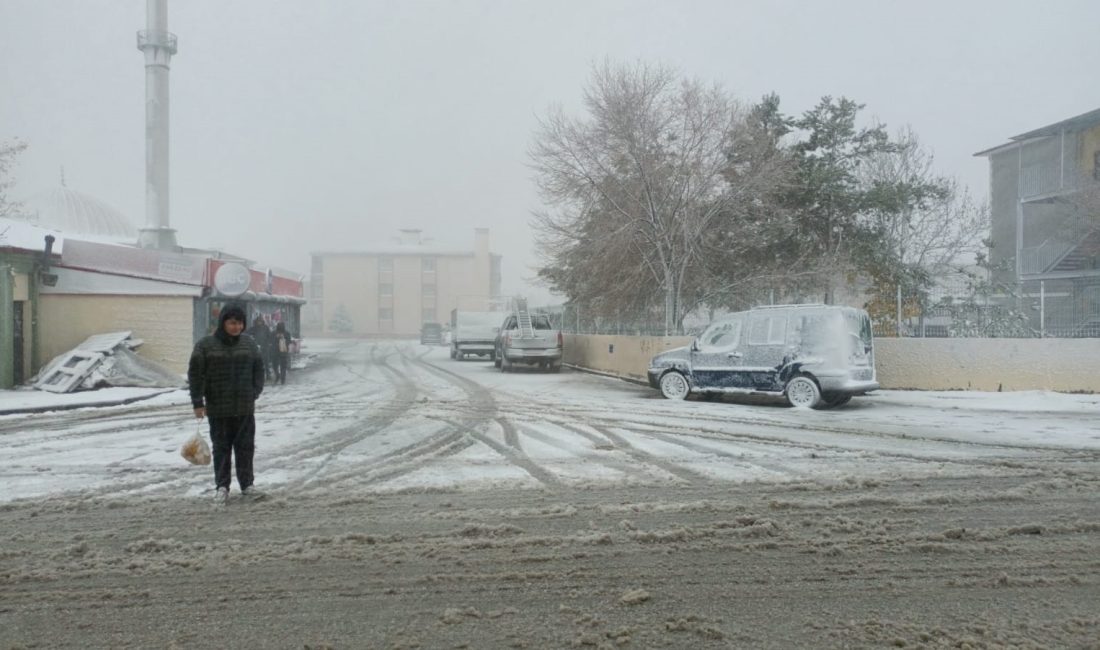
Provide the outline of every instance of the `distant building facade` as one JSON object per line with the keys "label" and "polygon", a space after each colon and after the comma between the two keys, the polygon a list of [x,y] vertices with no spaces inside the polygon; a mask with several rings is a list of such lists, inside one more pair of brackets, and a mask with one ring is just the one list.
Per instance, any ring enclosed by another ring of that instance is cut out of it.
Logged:
{"label": "distant building facade", "polygon": [[501,256],[489,251],[489,229],[475,229],[474,246],[470,251],[447,249],[424,241],[420,230],[405,229],[396,243],[357,251],[312,252],[311,273],[307,283],[309,303],[303,315],[303,327],[328,335],[383,336],[415,336],[425,322],[446,322],[452,309],[485,310],[499,298],[501,282]]}
{"label": "distant building facade", "polygon": [[[175,247],[172,251],[135,247],[136,231],[125,216],[92,197],[63,187],[31,197],[19,219],[0,219],[0,346],[14,353],[0,355],[0,389],[26,380],[57,355],[67,352],[91,335],[127,330],[143,342],[137,353],[176,372],[185,372],[193,343],[213,330],[224,304],[231,301],[245,303],[251,324],[258,316],[272,322],[284,322],[294,336],[300,335],[300,309],[305,300],[299,274],[260,265],[244,258],[206,249]],[[219,276],[235,275],[237,287],[217,280]],[[47,254],[46,235],[53,237]]]}
{"label": "distant building facade", "polygon": [[974,154],[990,159],[991,259],[994,280],[1015,287],[1017,298],[1042,296],[1042,309],[1030,308],[1034,329],[1058,336],[1100,336],[1100,108],[1011,138],[1011,142]]}

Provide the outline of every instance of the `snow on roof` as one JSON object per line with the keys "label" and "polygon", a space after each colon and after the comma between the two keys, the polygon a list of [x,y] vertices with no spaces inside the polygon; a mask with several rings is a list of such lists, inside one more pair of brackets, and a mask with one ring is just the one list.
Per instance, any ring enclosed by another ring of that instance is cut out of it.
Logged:
{"label": "snow on roof", "polygon": [[439,246],[407,245],[396,244],[389,246],[355,250],[333,251],[315,251],[310,254],[314,256],[376,256],[380,255],[395,256],[423,256],[427,255],[438,256],[473,256],[474,252],[470,250],[462,250]]}
{"label": "snow on roof", "polygon": [[59,231],[41,227],[25,221],[6,218],[0,218],[0,249],[10,248],[33,252],[42,252],[45,247],[45,235],[51,235],[55,237],[52,251],[55,256],[62,252],[63,236]]}
{"label": "snow on roof", "polygon": [[974,157],[984,157],[1017,147],[1029,141],[1057,135],[1063,131],[1072,132],[1090,128],[1100,122],[1100,108],[1008,138],[1012,141],[974,153]]}
{"label": "snow on roof", "polygon": [[136,240],[137,231],[132,222],[118,210],[102,201],[91,196],[65,187],[59,187],[34,194],[23,202],[28,216],[28,220],[41,226],[56,228],[66,233],[107,237],[118,240]]}

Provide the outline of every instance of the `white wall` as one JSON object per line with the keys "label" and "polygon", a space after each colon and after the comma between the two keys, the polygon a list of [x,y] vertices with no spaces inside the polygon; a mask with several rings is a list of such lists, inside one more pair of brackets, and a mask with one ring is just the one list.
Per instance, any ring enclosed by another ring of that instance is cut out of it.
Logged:
{"label": "white wall", "polygon": [[70,350],[91,335],[128,330],[133,331],[133,338],[145,341],[136,351],[140,356],[158,363],[173,371],[181,373],[186,371],[192,348],[193,298],[189,296],[137,296],[59,295],[41,295],[39,336],[42,363],[47,364],[56,356]]}
{"label": "white wall", "polygon": [[[1067,392],[1100,392],[1100,339],[974,339],[954,338],[932,339],[904,338],[880,338],[875,341],[877,379],[882,387],[889,389],[1015,391],[1020,390],[1049,390]],[[649,358],[663,350],[691,343],[691,337],[653,337],[565,335],[565,363],[634,380],[645,381]]]}

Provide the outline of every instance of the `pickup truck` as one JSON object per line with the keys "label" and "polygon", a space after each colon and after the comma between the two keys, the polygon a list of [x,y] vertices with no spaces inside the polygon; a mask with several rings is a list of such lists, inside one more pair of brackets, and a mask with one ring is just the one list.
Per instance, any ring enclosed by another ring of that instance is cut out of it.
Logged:
{"label": "pickup truck", "polygon": [[553,327],[548,316],[536,314],[530,316],[531,329],[525,333],[520,327],[516,315],[508,315],[504,320],[496,339],[494,363],[503,372],[508,372],[517,364],[525,364],[560,373],[563,355],[563,337],[561,331]]}
{"label": "pickup truck", "polygon": [[468,355],[488,356],[491,361],[494,357],[495,341],[504,313],[498,312],[466,311],[456,309],[451,311],[451,346],[450,355],[452,359],[463,359]]}

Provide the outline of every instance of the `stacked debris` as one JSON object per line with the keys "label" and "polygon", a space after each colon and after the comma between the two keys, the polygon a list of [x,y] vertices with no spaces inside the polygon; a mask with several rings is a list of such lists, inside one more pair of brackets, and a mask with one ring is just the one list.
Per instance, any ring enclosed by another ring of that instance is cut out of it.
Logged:
{"label": "stacked debris", "polygon": [[91,336],[75,348],[53,359],[31,382],[36,389],[57,393],[65,393],[111,386],[152,387],[176,388],[186,385],[183,378],[155,363],[139,356],[133,351],[143,343],[140,339],[133,339],[131,330]]}

